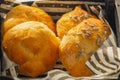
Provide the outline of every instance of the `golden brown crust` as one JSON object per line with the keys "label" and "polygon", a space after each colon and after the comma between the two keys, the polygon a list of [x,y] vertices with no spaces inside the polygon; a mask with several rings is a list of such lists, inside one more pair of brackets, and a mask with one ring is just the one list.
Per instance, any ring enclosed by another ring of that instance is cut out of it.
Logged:
{"label": "golden brown crust", "polygon": [[57,35],[62,39],[62,37],[66,34],[67,34],[68,31],[73,27],[74,27],[84,20],[92,17],[96,17],[92,15],[87,12],[81,8],[77,6],[76,8],[75,6],[75,9],[73,11],[66,13],[58,20],[57,25],[57,29],[56,27],[57,31]]}
{"label": "golden brown crust", "polygon": [[94,74],[89,70],[85,64],[88,59],[92,54],[96,52],[96,51],[103,43],[108,37],[111,33],[109,27],[102,21],[98,19],[94,18],[90,18],[88,19],[87,19],[82,22],[75,27],[74,27],[68,31],[68,32],[63,38],[60,45],[59,50],[59,55],[61,60],[63,64],[70,73],[71,75],[76,76],[89,76]]}
{"label": "golden brown crust", "polygon": [[4,29],[4,33],[10,29],[11,28],[20,23],[27,21],[38,21],[43,23],[47,25],[52,31],[56,33],[55,30],[55,25],[51,17],[46,12],[39,8],[29,6],[23,5],[19,5],[15,7],[7,14],[7,15],[5,20],[3,24]]}
{"label": "golden brown crust", "polygon": [[48,70],[52,69],[55,64],[57,59],[58,59],[58,52],[59,40],[51,30],[44,24],[40,22],[33,21],[30,21],[22,23],[18,25],[17,25],[6,32],[3,38],[3,47],[6,53],[10,60],[11,60],[18,64],[20,69],[20,73],[24,75],[35,77],[43,73],[48,71]]}

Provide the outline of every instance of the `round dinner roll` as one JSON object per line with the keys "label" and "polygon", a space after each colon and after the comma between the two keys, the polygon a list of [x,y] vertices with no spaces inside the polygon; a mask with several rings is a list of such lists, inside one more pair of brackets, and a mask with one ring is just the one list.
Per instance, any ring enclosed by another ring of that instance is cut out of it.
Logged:
{"label": "round dinner roll", "polygon": [[13,61],[18,64],[20,72],[20,74],[24,74],[23,75],[35,77],[40,75],[45,72],[52,69],[54,66],[58,58],[58,51],[59,41],[60,41],[58,37],[54,34],[52,30],[51,30],[44,24],[40,22],[33,21],[30,21],[26,22],[19,24],[7,31],[3,37],[3,43],[2,41],[4,51],[5,51],[9,59]]}
{"label": "round dinner roll", "polygon": [[39,8],[25,5],[19,5],[10,10],[10,12],[8,12],[5,20],[3,24],[3,28],[4,32],[3,30],[4,33],[10,29],[11,28],[18,24],[19,24],[26,21],[38,21],[43,23],[47,25],[52,31],[56,33],[55,29],[55,25],[50,15],[49,15],[43,10]]}
{"label": "round dinner roll", "polygon": [[62,40],[62,38],[66,33],[67,35],[67,33],[70,29],[74,27],[84,20],[89,18],[94,17],[94,18],[96,17],[92,15],[88,13],[88,12],[77,6],[76,5],[75,9],[67,13],[66,13],[58,20],[56,26],[57,34]]}
{"label": "round dinner roll", "polygon": [[98,19],[94,18],[90,18],[88,19],[87,19],[82,22],[75,27],[74,27],[68,31],[68,33],[63,37],[61,42],[60,44],[59,51],[59,55],[62,62],[65,67],[72,76],[78,77],[89,76],[94,75],[94,73],[90,71],[90,69],[86,66],[86,62],[90,57],[93,53],[94,54],[97,50],[103,43],[108,37],[111,33],[110,29],[109,29],[108,25],[107,25],[102,21]]}

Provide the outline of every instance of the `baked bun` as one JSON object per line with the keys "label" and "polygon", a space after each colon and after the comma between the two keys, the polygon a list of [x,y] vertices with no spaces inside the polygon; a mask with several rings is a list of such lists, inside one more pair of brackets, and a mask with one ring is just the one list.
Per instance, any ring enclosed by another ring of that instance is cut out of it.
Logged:
{"label": "baked bun", "polygon": [[81,76],[90,76],[94,74],[95,73],[92,73],[86,65],[87,64],[85,64],[88,59],[89,59],[91,55],[95,53],[96,51],[103,43],[108,37],[111,33],[111,32],[108,26],[102,21],[98,19],[94,18],[90,18],[88,19],[87,19],[83,21],[75,27],[74,27],[68,31],[68,33],[63,37],[61,42],[60,44],[59,51],[59,55],[62,62],[65,67],[72,76],[80,77]]}
{"label": "baked bun", "polygon": [[29,6],[25,5],[19,5],[17,6],[10,10],[12,11],[8,12],[8,13],[5,20],[3,24],[4,32],[3,30],[4,33],[10,29],[11,28],[20,23],[27,21],[37,21],[41,22],[45,24],[54,32],[55,32],[55,25],[51,17],[49,16],[51,15],[49,15],[43,10],[39,8]]}
{"label": "baked bun", "polygon": [[40,22],[33,21],[29,21],[17,25],[12,28],[6,32],[3,38],[3,47],[9,59],[13,61],[19,65],[19,69],[21,74],[28,76],[30,76],[35,77],[40,75],[45,72],[46,72],[51,69],[52,69],[55,64],[57,59],[58,59],[58,54],[59,38],[57,38],[53,32],[44,24]]}
{"label": "baked bun", "polygon": [[74,10],[64,14],[57,22],[56,31],[57,29],[57,34],[62,40],[62,37],[66,34],[67,34],[68,31],[73,27],[74,27],[84,20],[92,17],[96,17],[92,15],[88,13],[88,12],[77,6],[77,8],[76,6]]}

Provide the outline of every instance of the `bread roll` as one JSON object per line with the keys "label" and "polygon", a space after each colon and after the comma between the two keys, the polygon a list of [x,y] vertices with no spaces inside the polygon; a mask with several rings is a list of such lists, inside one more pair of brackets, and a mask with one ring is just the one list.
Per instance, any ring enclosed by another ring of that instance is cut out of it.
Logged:
{"label": "bread roll", "polygon": [[55,32],[55,25],[51,17],[46,12],[39,8],[29,6],[23,5],[19,5],[17,6],[10,10],[10,11],[7,15],[5,20],[3,24],[4,32],[3,30],[4,33],[10,29],[11,28],[20,23],[27,21],[36,21],[41,22],[45,24],[54,32]]}
{"label": "bread roll", "polygon": [[30,76],[34,77],[38,76],[47,71],[52,69],[55,64],[57,59],[58,59],[58,54],[59,38],[57,38],[53,32],[44,24],[40,22],[33,21],[29,21],[17,25],[12,28],[6,32],[4,36],[3,37],[3,42],[2,42],[4,50],[6,53],[9,59],[13,61],[19,65],[19,69],[21,74],[28,76]]}
{"label": "bread roll", "polygon": [[103,43],[108,37],[111,33],[111,32],[108,26],[102,21],[98,19],[94,18],[90,18],[88,19],[87,19],[83,21],[75,27],[71,28],[66,35],[64,35],[60,44],[59,51],[59,55],[62,62],[65,67],[71,75],[77,77],[86,76],[90,76],[94,74],[95,73],[92,73],[88,67],[87,67],[85,63],[86,63],[86,62],[92,54],[94,54],[96,51]]}
{"label": "bread roll", "polygon": [[62,37],[66,34],[67,34],[68,31],[73,27],[74,27],[84,20],[92,17],[96,17],[92,15],[87,12],[81,8],[77,6],[77,8],[76,6],[74,10],[64,14],[57,22],[56,26],[57,25],[56,31],[57,29],[57,34],[62,40]]}

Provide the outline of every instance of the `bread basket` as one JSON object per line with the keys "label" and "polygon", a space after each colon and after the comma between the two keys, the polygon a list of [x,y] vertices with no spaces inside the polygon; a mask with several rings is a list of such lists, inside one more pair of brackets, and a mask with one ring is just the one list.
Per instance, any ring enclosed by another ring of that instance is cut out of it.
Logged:
{"label": "bread basket", "polygon": [[[115,32],[120,28],[114,24],[112,21],[110,23],[110,14],[106,11],[111,9],[107,8],[112,6],[109,6],[112,5],[109,1],[109,0],[95,0],[97,1],[91,0],[69,0],[60,1],[52,0],[50,1],[46,0],[26,1],[22,2],[18,0],[14,1],[15,0],[7,0],[2,3],[1,4],[0,11],[1,15],[1,19],[4,19],[6,15],[6,13],[14,7],[20,4],[25,4],[31,6],[39,7],[46,11],[47,13],[51,15],[55,22],[61,17],[61,15],[69,11],[74,10],[72,9],[76,6],[80,6],[84,9],[93,14],[98,16],[100,19],[105,21],[111,28],[112,33],[109,37],[104,43],[101,47],[101,48],[97,50],[97,52],[93,55],[91,57],[86,63],[86,64],[96,75],[89,77],[74,77],[68,74],[66,70],[60,61],[58,60],[53,70],[51,70],[47,72],[36,78],[34,78],[23,76],[18,73],[18,69],[17,65],[9,60],[5,54],[1,46],[1,50],[0,52],[1,56],[1,61],[0,65],[1,71],[0,76],[1,74],[0,80],[94,80],[98,79],[107,80],[113,80],[118,79],[118,77],[120,73],[120,52],[119,41],[118,37],[120,37],[118,34],[120,34]],[[1,35],[2,35],[2,26],[1,28]],[[116,26],[116,28],[114,27],[112,26]],[[1,40],[2,40],[2,36],[1,36]],[[110,8],[112,9],[114,7]],[[113,21],[115,22],[115,20]],[[111,1],[113,0],[110,0]]]}

